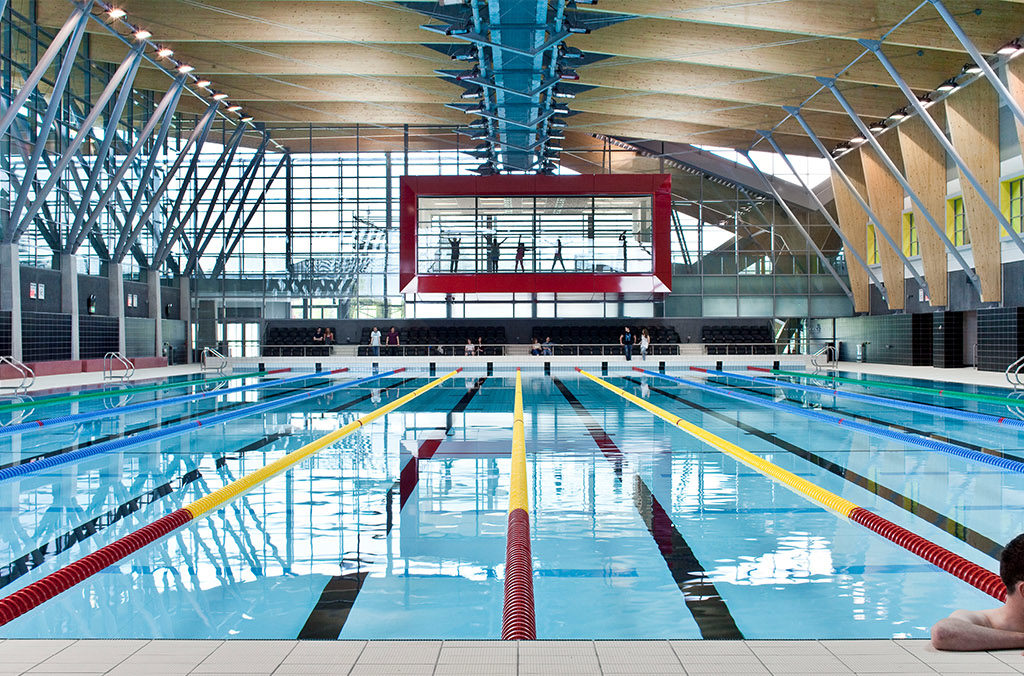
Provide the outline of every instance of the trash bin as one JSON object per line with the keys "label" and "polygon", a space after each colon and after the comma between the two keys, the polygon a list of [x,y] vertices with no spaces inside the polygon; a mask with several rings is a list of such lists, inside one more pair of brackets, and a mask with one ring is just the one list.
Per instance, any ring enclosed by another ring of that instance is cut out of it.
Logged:
{"label": "trash bin", "polygon": [[867,362],[867,347],[869,344],[869,342],[860,342],[857,347],[857,362]]}

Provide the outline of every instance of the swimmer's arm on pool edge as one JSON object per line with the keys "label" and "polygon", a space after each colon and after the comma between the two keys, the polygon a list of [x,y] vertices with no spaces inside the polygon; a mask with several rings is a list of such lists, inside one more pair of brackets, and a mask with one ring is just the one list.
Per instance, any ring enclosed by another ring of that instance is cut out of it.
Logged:
{"label": "swimmer's arm on pool edge", "polygon": [[939,650],[952,651],[976,651],[1024,648],[1024,632],[993,628],[989,613],[999,613],[997,611],[978,612],[974,611],[956,610],[948,617],[936,623],[931,629],[932,646]]}

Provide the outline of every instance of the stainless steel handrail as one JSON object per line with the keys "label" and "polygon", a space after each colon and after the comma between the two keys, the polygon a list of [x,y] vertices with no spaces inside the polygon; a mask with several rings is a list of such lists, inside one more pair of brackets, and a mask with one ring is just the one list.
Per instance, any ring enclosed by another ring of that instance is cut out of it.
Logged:
{"label": "stainless steel handrail", "polygon": [[[814,372],[817,373],[827,366],[838,366],[838,349],[832,355],[829,351],[834,349],[832,345],[827,344],[811,355],[810,362],[814,368]],[[820,363],[817,359],[823,355],[827,356],[824,364]]]}
{"label": "stainless steel handrail", "polygon": [[12,356],[0,356],[0,365],[5,364],[9,365],[17,371],[22,379],[18,385],[0,387],[0,390],[11,390],[16,393],[26,393],[35,381],[35,374],[32,368]]}
{"label": "stainless steel handrail", "polygon": [[[116,378],[124,382],[128,381],[135,374],[135,368],[133,363],[129,360],[120,352],[112,351],[105,354],[103,360],[103,376],[104,380],[112,380]],[[118,364],[125,371],[119,374],[114,372]]]}
{"label": "stainless steel handrail", "polygon": [[[207,346],[203,348],[201,355],[201,370],[205,372],[208,371],[214,371],[218,373],[223,373],[229,365],[229,359],[212,347]],[[219,364],[210,360],[219,360]]]}
{"label": "stainless steel handrail", "polygon": [[1004,376],[1009,384],[1016,390],[1019,388],[1024,387],[1024,382],[1021,381],[1021,376],[1020,372],[1023,367],[1024,369],[1024,354],[1008,366],[1004,372]]}

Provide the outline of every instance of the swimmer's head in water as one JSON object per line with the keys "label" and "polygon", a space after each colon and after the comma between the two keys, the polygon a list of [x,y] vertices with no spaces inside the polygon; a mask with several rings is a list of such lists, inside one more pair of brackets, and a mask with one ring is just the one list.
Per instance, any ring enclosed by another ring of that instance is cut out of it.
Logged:
{"label": "swimmer's head in water", "polygon": [[1016,537],[1007,544],[1002,552],[1000,566],[1000,575],[1010,594],[1014,594],[1019,583],[1024,582],[1024,533]]}

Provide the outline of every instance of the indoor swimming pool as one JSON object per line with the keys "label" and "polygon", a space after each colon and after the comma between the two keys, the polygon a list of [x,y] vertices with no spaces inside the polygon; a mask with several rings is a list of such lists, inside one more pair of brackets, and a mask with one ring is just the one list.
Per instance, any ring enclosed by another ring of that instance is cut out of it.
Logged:
{"label": "indoor swimming pool", "polygon": [[[475,364],[226,504],[187,523],[0,627],[0,638],[138,638],[496,639],[501,633],[515,368],[498,363],[491,375]],[[537,638],[925,638],[929,626],[955,608],[992,608],[996,599],[875,532],[826,508],[575,371],[557,363],[548,376],[534,364],[523,370],[523,397]],[[0,597],[5,597],[434,380],[425,367],[403,371],[281,372],[99,396],[0,406],[0,555]],[[1022,530],[1017,507],[1024,502],[1024,430],[1011,424],[1020,414],[1004,390],[872,376],[870,380],[933,390],[878,387],[732,367],[729,374],[696,372],[671,363],[664,378],[655,363],[632,362],[652,370],[642,374],[615,363],[605,381],[986,569],[997,571],[1000,546]],[[937,391],[985,394],[980,400],[941,396]],[[842,392],[888,398],[889,403],[844,396]]]}

